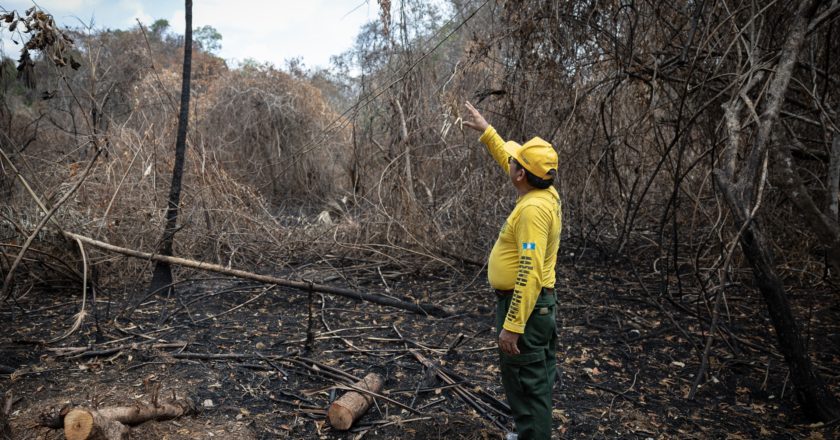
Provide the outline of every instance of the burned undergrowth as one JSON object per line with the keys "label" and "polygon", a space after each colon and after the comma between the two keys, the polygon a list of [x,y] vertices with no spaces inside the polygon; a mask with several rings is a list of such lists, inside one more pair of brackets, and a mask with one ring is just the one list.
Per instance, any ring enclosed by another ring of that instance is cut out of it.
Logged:
{"label": "burned undergrowth", "polygon": [[[94,313],[77,334],[58,344],[39,344],[61,334],[72,323],[77,303],[64,295],[42,291],[19,298],[15,308],[1,311],[7,329],[1,341],[4,362],[15,371],[1,379],[15,400],[11,421],[20,438],[58,438],[59,433],[35,426],[42,411],[69,401],[107,406],[149,398],[151,385],[189,395],[202,407],[199,416],[167,422],[150,422],[133,429],[134,438],[359,438],[497,438],[509,428],[499,376],[492,313],[494,299],[482,273],[465,268],[463,275],[443,270],[420,277],[387,270],[374,277],[359,265],[335,260],[318,264],[319,270],[351,281],[354,288],[452,307],[457,313],[449,318],[433,318],[317,293],[312,298],[311,340],[308,293],[254,283],[182,273],[177,295],[149,297],[132,308],[141,295],[134,291],[100,293]],[[558,264],[559,378],[555,388],[556,438],[831,438],[839,427],[816,424],[799,416],[783,360],[773,347],[773,337],[760,301],[746,286],[728,298],[728,310],[709,369],[695,400],[685,398],[697,371],[706,321],[689,299],[655,294],[656,278],[638,277],[630,262],[609,264],[592,251],[571,255],[569,243]],[[385,396],[347,433],[335,431],[325,421],[326,406],[344,391],[343,384],[372,371],[386,376]],[[838,345],[829,340],[813,340],[817,362],[835,390],[840,382]],[[814,334],[837,335],[838,308],[822,305],[811,310],[808,325]],[[829,291],[803,288],[799,294],[817,299]],[[426,368],[414,352],[434,363],[435,369]]]}
{"label": "burned undergrowth", "polygon": [[[198,44],[192,47],[191,109],[174,256],[215,269],[203,272],[176,265],[174,291],[147,291],[167,211],[183,36],[164,27],[58,29],[50,13],[38,9],[3,12],[2,24],[32,51],[0,62],[0,299],[0,389],[10,393],[0,407],[20,438],[60,438],[60,432],[41,427],[41,414],[73,404],[104,407],[186,396],[202,410],[197,416],[134,426],[138,438],[497,438],[511,427],[500,384],[492,319],[494,300],[484,273],[487,253],[515,202],[507,177],[463,124],[464,102],[473,102],[505,139],[520,141],[540,135],[559,152],[557,188],[564,212],[557,275],[560,369],[554,412],[557,438],[832,438],[838,435],[839,388],[840,151],[838,83],[840,40],[833,37],[840,11],[838,1],[780,1],[762,6],[750,2],[484,1],[427,2],[404,0],[391,20],[397,2],[379,1],[383,21],[364,26],[355,45],[327,70],[249,62],[235,67]],[[324,422],[325,406],[370,370],[386,376],[385,391],[350,433],[339,433]],[[437,318],[316,291],[317,284],[448,310]],[[304,290],[218,276],[218,268],[270,275],[295,283]]]}

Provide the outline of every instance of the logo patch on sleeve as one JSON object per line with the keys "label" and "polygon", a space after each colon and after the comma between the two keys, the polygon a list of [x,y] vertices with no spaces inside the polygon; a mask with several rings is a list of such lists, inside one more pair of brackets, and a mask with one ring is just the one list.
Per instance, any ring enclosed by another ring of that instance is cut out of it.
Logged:
{"label": "logo patch on sleeve", "polygon": [[525,250],[535,250],[536,248],[536,243],[534,242],[526,242],[522,243],[522,249]]}

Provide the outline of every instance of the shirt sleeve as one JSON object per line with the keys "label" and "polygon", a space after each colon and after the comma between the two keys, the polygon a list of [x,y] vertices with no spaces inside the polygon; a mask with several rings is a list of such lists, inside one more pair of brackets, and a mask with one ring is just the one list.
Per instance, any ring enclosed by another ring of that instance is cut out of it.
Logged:
{"label": "shirt sleeve", "polygon": [[504,151],[503,146],[505,142],[497,132],[494,127],[488,126],[482,135],[479,140],[484,144],[495,161],[502,167],[506,174],[509,174],[509,155]]}
{"label": "shirt sleeve", "polygon": [[534,308],[537,299],[541,292],[542,287],[540,283],[550,227],[550,221],[543,210],[535,206],[527,206],[522,208],[518,220],[514,226],[519,258],[519,264],[512,301],[508,310],[503,327],[508,331],[521,334],[525,332],[525,326]]}

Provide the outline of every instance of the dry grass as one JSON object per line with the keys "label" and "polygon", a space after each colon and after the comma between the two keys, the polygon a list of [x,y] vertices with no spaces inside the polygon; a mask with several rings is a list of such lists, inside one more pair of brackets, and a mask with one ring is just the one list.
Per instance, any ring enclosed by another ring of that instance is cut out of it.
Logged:
{"label": "dry grass", "polygon": [[[457,122],[463,100],[481,101],[480,108],[505,137],[522,141],[536,134],[550,140],[560,152],[560,192],[564,205],[564,233],[611,254],[639,252],[652,260],[665,259],[667,271],[687,263],[700,273],[713,266],[732,231],[711,179],[722,139],[719,104],[727,98],[711,80],[738,70],[735,54],[717,62],[700,49],[725,49],[733,31],[725,26],[699,29],[694,64],[656,65],[664,53],[680,55],[663,23],[691,28],[692,16],[682,9],[622,8],[618,2],[604,3],[604,11],[571,3],[534,1],[526,8],[492,5],[480,11],[471,25],[487,27],[492,33],[460,33],[427,59],[423,50],[390,53],[387,46],[359,47],[359,56],[376,66],[359,84],[363,103],[341,117],[315,85],[276,69],[250,66],[232,71],[206,53],[196,57],[186,176],[176,254],[226,265],[274,270],[328,254],[346,258],[364,258],[405,268],[455,268],[465,259],[481,263],[514,199],[512,191],[473,133],[462,133]],[[177,53],[154,42],[150,53],[138,32],[85,41],[88,47],[105,47],[119,77],[103,76],[91,87],[87,65],[65,85],[57,79],[50,86],[62,91],[54,100],[23,103],[10,95],[3,113],[12,118],[3,148],[13,151],[37,133],[36,140],[13,158],[38,192],[53,201],[71,184],[94,140],[108,149],[88,181],[56,218],[63,227],[123,246],[153,252],[160,232],[171,167],[179,77]],[[799,220],[779,192],[771,188],[766,206],[777,214],[766,218],[788,266],[818,277],[823,263],[813,250],[816,238],[808,231],[793,239],[784,234],[787,223]],[[9,200],[6,217],[30,227],[39,214],[27,196],[7,173],[2,183]],[[95,265],[122,282],[144,278],[150,269],[145,262],[112,262],[108,256],[96,255]],[[87,96],[100,97],[109,89],[117,90],[105,122],[91,129]],[[32,123],[42,113],[55,123],[33,130]],[[809,173],[821,178],[826,168],[818,162],[807,165]],[[157,69],[140,68],[137,60],[152,56]],[[708,20],[722,20],[721,6],[708,11]],[[784,12],[768,11],[768,20],[783,21]],[[546,22],[535,28],[533,17],[543,17]],[[602,19],[607,10],[616,15],[612,21]],[[699,84],[687,91],[682,83]],[[624,32],[633,27],[633,40]],[[768,36],[768,46],[779,42]]]}

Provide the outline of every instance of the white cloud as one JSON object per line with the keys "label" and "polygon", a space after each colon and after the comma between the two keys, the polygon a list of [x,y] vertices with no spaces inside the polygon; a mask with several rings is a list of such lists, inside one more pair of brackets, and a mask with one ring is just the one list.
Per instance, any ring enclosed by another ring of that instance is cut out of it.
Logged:
{"label": "white cloud", "polygon": [[127,12],[125,21],[118,26],[121,27],[127,27],[129,28],[137,24],[138,18],[144,25],[148,25],[152,23],[154,19],[146,12],[142,2],[139,0],[121,0],[118,5]]}
{"label": "white cloud", "polygon": [[[75,26],[79,24],[75,17],[87,22],[94,11],[100,7],[102,0],[38,0],[37,4],[39,8],[53,15],[59,24],[70,24],[72,21]],[[35,4],[31,1],[27,0],[13,0],[11,1],[5,1],[2,7],[8,10],[16,10],[21,14]]]}
{"label": "white cloud", "polygon": [[[37,5],[42,9],[53,14],[93,10],[96,6],[102,3],[102,0],[38,0]],[[3,2],[8,4],[3,6],[7,9],[16,9],[22,12],[34,5],[32,1],[18,0]]]}
{"label": "white cloud", "polygon": [[[286,59],[301,56],[310,68],[318,65],[327,66],[330,56],[338,54],[350,48],[361,25],[378,17],[378,7],[369,0],[350,0],[336,1],[325,0],[265,2],[256,0],[240,0],[234,3],[221,0],[208,0],[193,4],[193,28],[210,24],[222,34],[222,48],[219,54],[222,58],[243,60],[247,57],[280,65]],[[184,10],[173,13],[170,24],[175,32],[183,32],[184,20]]]}
{"label": "white cloud", "polygon": [[[218,54],[224,58],[239,61],[249,58],[282,66],[285,59],[301,56],[308,67],[328,66],[330,57],[350,49],[361,26],[372,20],[378,20],[379,8],[375,0],[277,0],[273,1],[247,0],[228,1],[224,0],[202,0],[193,2],[193,27],[211,25],[222,34],[222,48]],[[157,18],[168,18],[172,32],[183,33],[184,23],[183,2],[170,0],[38,0],[38,4],[55,16],[60,25],[79,26],[81,21],[88,24],[92,18],[95,28],[127,29],[134,26],[138,17],[147,27]],[[23,11],[32,5],[31,0],[5,0],[1,7]],[[10,56],[20,50],[8,42],[8,33],[4,33],[0,47]]]}

